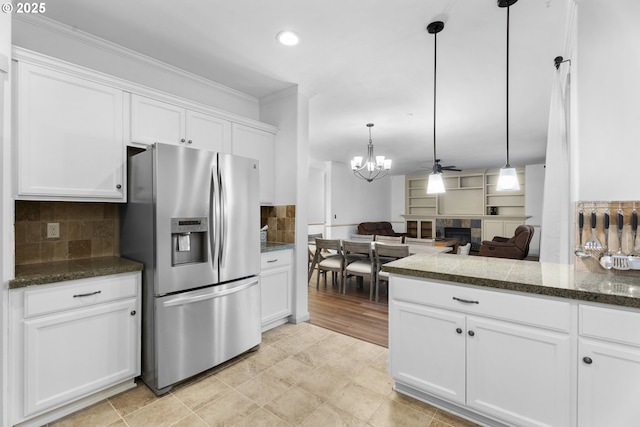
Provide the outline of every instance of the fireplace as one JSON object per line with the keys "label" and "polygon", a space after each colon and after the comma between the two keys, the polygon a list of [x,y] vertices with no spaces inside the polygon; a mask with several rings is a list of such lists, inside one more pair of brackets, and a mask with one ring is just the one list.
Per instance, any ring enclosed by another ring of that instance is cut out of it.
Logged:
{"label": "fireplace", "polygon": [[[471,242],[471,228],[453,227],[444,227],[444,234],[445,238],[457,238],[459,241],[459,245],[461,246]],[[474,245],[472,244],[472,250]]]}

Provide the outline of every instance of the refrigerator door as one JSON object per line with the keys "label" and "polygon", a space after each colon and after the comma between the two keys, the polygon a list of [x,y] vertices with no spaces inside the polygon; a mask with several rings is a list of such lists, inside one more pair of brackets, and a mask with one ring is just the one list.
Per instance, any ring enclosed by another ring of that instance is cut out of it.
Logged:
{"label": "refrigerator door", "polygon": [[157,377],[151,383],[157,393],[177,382],[209,369],[234,357],[256,346],[261,343],[260,296],[259,278],[254,277],[248,279],[155,299],[156,323],[156,348],[157,368],[154,373]]}
{"label": "refrigerator door", "polygon": [[220,282],[224,282],[260,274],[260,239],[259,234],[260,218],[259,195],[259,177],[258,160],[224,154],[218,154],[218,162],[221,200],[220,204],[221,218],[219,245]]}
{"label": "refrigerator door", "polygon": [[[218,283],[218,271],[216,250],[219,223],[215,214],[218,193],[217,162],[216,154],[208,151],[157,143],[154,147],[154,165],[153,188],[155,203],[155,277],[154,296],[163,295]],[[185,263],[182,257],[199,249],[197,260]],[[203,243],[197,249],[191,241]],[[188,225],[195,221],[199,222],[197,226]]]}

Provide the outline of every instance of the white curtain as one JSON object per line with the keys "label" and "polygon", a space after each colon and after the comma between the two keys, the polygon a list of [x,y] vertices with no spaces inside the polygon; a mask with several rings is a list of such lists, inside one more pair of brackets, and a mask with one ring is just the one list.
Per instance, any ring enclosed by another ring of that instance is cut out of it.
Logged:
{"label": "white curtain", "polygon": [[549,117],[548,136],[546,154],[546,163],[541,230],[540,261],[567,264],[572,262],[571,252],[572,244],[571,220],[573,211],[570,196],[570,171],[568,123],[570,99],[570,63],[562,63],[556,74],[553,84]]}

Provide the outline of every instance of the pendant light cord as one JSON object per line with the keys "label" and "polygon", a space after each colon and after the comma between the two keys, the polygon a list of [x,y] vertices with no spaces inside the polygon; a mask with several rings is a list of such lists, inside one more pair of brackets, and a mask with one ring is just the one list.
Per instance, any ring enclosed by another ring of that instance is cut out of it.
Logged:
{"label": "pendant light cord", "polygon": [[434,172],[436,172],[436,112],[436,81],[437,59],[437,31],[434,35],[434,76],[433,99],[433,146],[434,158],[433,156],[434,162]]}
{"label": "pendant light cord", "polygon": [[509,153],[509,24],[510,20],[509,5],[507,2],[507,18],[506,57],[506,166],[510,168]]}

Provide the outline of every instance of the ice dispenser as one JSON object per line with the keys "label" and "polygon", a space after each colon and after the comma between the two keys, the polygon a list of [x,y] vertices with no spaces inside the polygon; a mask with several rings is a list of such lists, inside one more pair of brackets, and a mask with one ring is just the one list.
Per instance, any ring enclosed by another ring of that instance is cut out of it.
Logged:
{"label": "ice dispenser", "polygon": [[172,266],[184,264],[203,262],[207,262],[207,233],[208,229],[206,216],[196,218],[171,218],[172,247]]}

